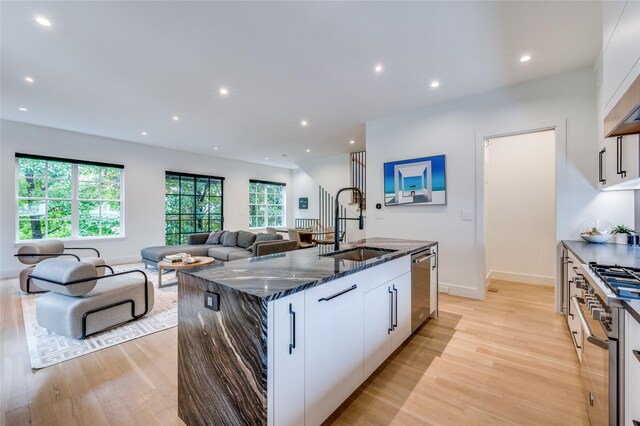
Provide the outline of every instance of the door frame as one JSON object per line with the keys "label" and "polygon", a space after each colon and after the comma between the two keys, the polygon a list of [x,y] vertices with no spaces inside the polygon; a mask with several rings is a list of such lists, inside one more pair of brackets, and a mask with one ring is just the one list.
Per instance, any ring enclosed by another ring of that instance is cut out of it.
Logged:
{"label": "door frame", "polygon": [[[555,216],[556,258],[559,259],[561,230],[566,228],[566,217],[560,213],[567,211],[567,156],[567,147],[566,118],[560,117],[528,123],[524,123],[513,125],[498,126],[486,129],[482,129],[476,132],[476,239],[476,261],[476,282],[484,284],[477,288],[477,298],[485,299],[487,286],[485,258],[486,237],[485,233],[486,225],[485,180],[485,140],[549,130],[554,130],[555,135],[556,175],[556,209]],[[556,262],[555,281],[555,309],[560,313],[561,294],[559,261]]]}

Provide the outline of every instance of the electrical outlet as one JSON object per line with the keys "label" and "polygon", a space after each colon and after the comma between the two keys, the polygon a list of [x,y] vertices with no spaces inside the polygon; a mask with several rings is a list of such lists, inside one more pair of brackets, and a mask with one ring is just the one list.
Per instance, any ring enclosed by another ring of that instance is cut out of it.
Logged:
{"label": "electrical outlet", "polygon": [[204,302],[205,308],[207,308],[217,312],[218,311],[220,310],[220,295],[216,293],[205,292],[204,295]]}
{"label": "electrical outlet", "polygon": [[467,221],[472,221],[473,219],[473,211],[471,210],[462,210],[462,220]]}

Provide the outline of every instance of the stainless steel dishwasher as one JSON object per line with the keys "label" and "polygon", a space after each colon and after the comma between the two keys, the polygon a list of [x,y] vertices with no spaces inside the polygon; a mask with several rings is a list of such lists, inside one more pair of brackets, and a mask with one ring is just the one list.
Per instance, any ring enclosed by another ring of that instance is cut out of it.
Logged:
{"label": "stainless steel dishwasher", "polygon": [[411,323],[412,329],[412,333],[425,321],[433,314],[437,316],[437,252],[435,247],[422,251],[418,252],[412,255],[412,289],[411,293],[412,307],[412,318]]}

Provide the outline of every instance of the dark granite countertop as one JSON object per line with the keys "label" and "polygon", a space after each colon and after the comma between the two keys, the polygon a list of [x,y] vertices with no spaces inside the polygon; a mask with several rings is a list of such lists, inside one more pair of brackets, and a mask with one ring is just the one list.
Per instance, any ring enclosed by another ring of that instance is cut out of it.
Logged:
{"label": "dark granite countertop", "polygon": [[381,256],[364,261],[343,260],[320,256],[333,251],[333,246],[322,246],[277,254],[216,264],[180,271],[182,273],[198,277],[268,300],[277,299],[365,269],[423,250],[436,244],[436,242],[383,238],[369,238],[351,243],[341,243],[340,251],[356,247],[370,247],[395,250]]}
{"label": "dark granite countertop", "polygon": [[585,264],[592,262],[607,265],[617,265],[629,267],[640,268],[640,246],[631,246],[619,244],[600,244],[588,243],[584,241],[565,241],[562,242]]}
{"label": "dark granite countertop", "polygon": [[640,301],[634,300],[625,300],[624,302],[623,300],[623,305],[628,312],[633,316],[638,323],[640,323]]}

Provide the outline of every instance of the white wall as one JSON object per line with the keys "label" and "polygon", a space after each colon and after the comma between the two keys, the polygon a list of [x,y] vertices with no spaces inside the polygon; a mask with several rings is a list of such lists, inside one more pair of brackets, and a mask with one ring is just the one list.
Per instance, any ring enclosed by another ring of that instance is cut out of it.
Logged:
{"label": "white wall", "polygon": [[551,130],[497,138],[489,140],[485,152],[485,211],[486,272],[489,279],[495,278],[528,283],[553,285],[556,273],[555,238],[555,199],[556,195],[555,168],[555,132]]}
{"label": "white wall", "polygon": [[0,274],[8,276],[16,273],[21,267],[13,256],[17,247],[15,243],[16,216],[15,211],[15,152],[124,164],[125,237],[111,240],[92,240],[88,242],[69,242],[68,246],[93,246],[99,249],[104,257],[112,263],[139,259],[140,249],[147,246],[164,245],[164,174],[166,170],[224,177],[224,229],[248,229],[248,185],[251,178],[287,183],[287,223],[293,223],[293,199],[290,195],[292,178],[291,170],[171,150],[106,138],[2,120],[0,132],[0,185],[2,196],[0,200]]}
{"label": "white wall", "polygon": [[[366,126],[368,207],[367,237],[380,236],[436,240],[440,242],[440,283],[452,293],[479,298],[484,297],[484,281],[477,272],[485,265],[477,253],[483,250],[476,239],[478,222],[460,220],[463,209],[473,210],[476,218],[476,138],[483,129],[515,128],[521,123],[527,126],[534,122],[554,120],[566,122],[566,162],[561,169],[565,170],[566,194],[559,209],[557,239],[577,239],[580,225],[584,220],[595,217],[603,218],[612,223],[633,223],[633,191],[599,193],[594,187],[597,172],[595,79],[591,69],[584,69],[480,95],[416,110],[384,119],[368,122]],[[383,162],[427,156],[447,154],[447,206],[396,206],[375,210],[375,203],[383,203]],[[446,90],[445,83],[438,90]]]}
{"label": "white wall", "polygon": [[[308,174],[302,170],[294,170],[293,173],[292,183],[293,211],[294,211],[293,218],[299,218],[318,219],[319,212],[318,183]],[[298,199],[301,197],[308,197],[308,209],[298,209]]]}

